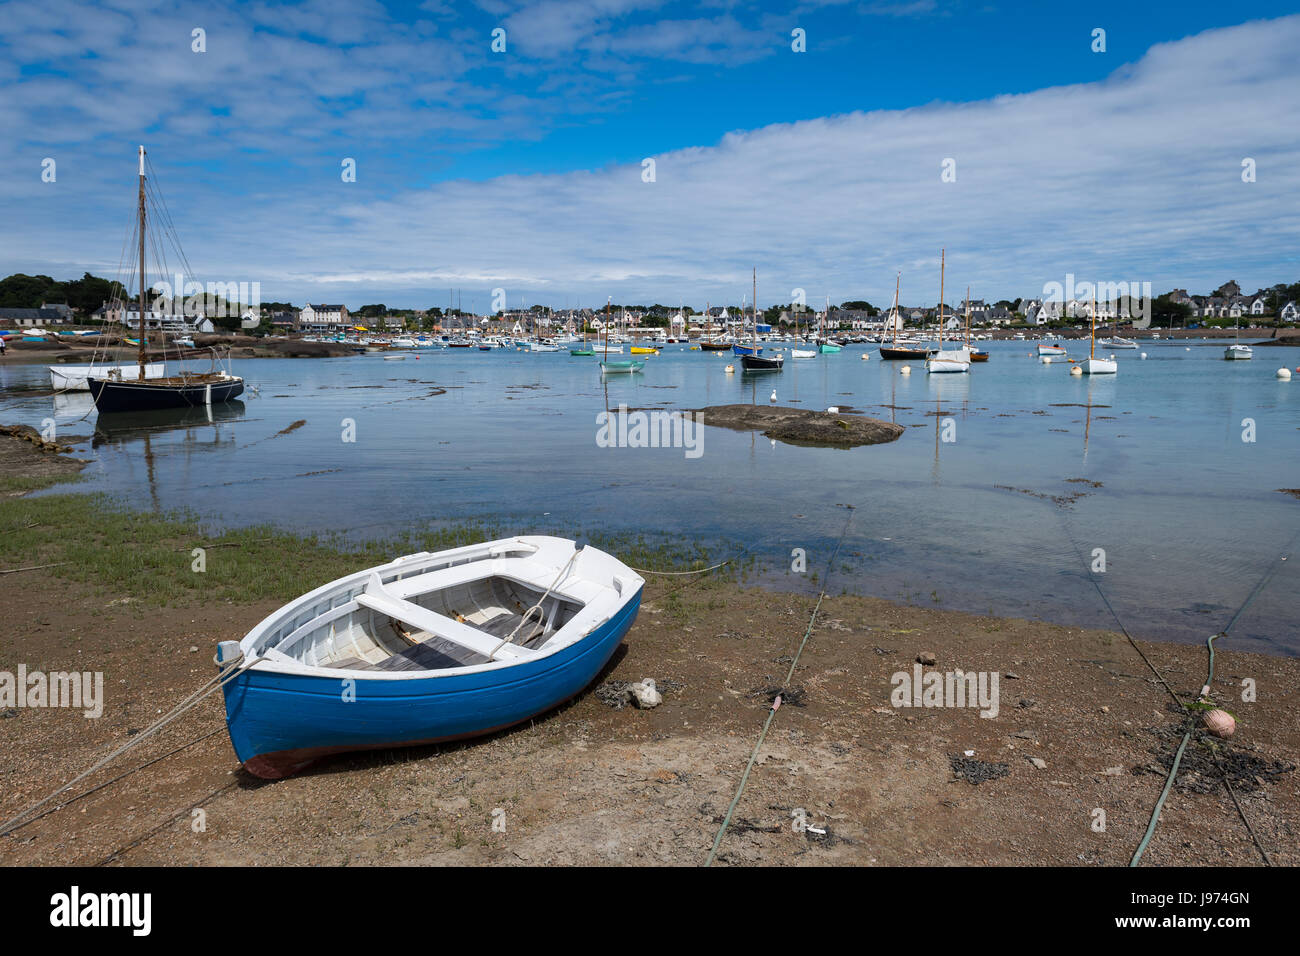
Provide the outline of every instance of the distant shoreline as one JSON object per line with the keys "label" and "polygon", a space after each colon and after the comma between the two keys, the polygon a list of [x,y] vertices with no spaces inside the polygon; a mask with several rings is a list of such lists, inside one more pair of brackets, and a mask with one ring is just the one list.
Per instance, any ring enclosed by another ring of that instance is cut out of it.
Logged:
{"label": "distant shoreline", "polygon": [[[194,337],[198,347],[177,355],[169,351],[167,358],[208,358],[212,347],[229,351],[229,357],[235,359],[274,358],[334,358],[356,354],[354,345],[343,343],[276,337],[259,338],[240,335],[202,335]],[[137,357],[137,350],[130,345],[97,346],[79,340],[75,342],[58,342],[55,348],[45,343],[25,342],[10,342],[2,362],[6,364],[87,364],[95,357],[107,362],[128,363]],[[1193,329],[1122,331],[1123,335],[1136,341],[1162,341],[1196,339],[1220,340],[1241,338],[1251,346],[1283,346],[1300,347],[1300,329],[1237,329],[1207,328]],[[1053,330],[1045,326],[1029,329],[998,329],[990,331],[993,341],[1030,341],[1045,334],[1051,333],[1068,340],[1088,339],[1087,333],[1075,329]],[[159,350],[151,348],[146,355],[151,362],[163,358]],[[1024,340],[1017,340],[1013,337],[1022,332],[1028,337]],[[1259,338],[1266,331],[1271,333],[1267,338]],[[1111,333],[1099,329],[1099,336]],[[1152,339],[1153,334],[1160,334],[1160,340]]]}

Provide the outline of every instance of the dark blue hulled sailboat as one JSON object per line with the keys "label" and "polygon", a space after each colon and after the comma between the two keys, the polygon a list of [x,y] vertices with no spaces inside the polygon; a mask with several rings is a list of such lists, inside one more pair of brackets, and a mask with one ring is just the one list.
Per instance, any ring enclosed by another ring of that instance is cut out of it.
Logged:
{"label": "dark blue hulled sailboat", "polygon": [[758,344],[758,318],[756,300],[756,268],[753,273],[753,293],[754,297],[753,310],[753,343],[748,346],[738,344],[733,347],[734,353],[740,357],[743,370],[748,372],[771,371],[782,371],[784,360],[784,355],[779,353],[766,355],[762,354],[763,350]]}
{"label": "dark blue hulled sailboat", "polygon": [[206,406],[227,402],[241,395],[245,386],[242,378],[214,368],[208,372],[192,373],[184,371],[172,376],[146,377],[146,360],[147,337],[145,323],[147,290],[145,257],[147,228],[145,176],[145,148],[139,146],[138,222],[139,256],[139,305],[138,373],[135,377],[116,368],[106,368],[103,374],[90,373],[87,377],[87,384],[99,413],[131,412]]}

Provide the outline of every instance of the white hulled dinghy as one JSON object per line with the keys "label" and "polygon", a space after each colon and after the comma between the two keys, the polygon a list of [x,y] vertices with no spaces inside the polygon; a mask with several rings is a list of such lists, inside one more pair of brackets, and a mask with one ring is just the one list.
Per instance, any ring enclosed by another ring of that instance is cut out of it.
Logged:
{"label": "white hulled dinghy", "polygon": [[271,779],[287,776],[330,753],[440,742],[485,734],[528,720],[578,695],[601,672],[637,616],[644,580],[636,572],[604,552],[556,537],[522,536],[435,553],[416,553],[337,580],[303,596],[261,622],[241,641],[221,642],[216,660],[223,673],[228,729],[236,754],[252,774]]}

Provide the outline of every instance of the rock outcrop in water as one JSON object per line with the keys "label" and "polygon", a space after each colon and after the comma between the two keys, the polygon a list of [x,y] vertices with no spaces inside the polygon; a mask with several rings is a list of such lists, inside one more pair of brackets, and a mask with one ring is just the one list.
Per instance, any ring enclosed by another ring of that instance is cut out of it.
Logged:
{"label": "rock outcrop in water", "polygon": [[902,426],[859,415],[827,412],[776,406],[764,406],[745,404],[730,404],[694,410],[695,418],[705,424],[737,430],[760,430],[764,436],[786,443],[800,446],[846,448],[862,445],[892,442],[905,432]]}

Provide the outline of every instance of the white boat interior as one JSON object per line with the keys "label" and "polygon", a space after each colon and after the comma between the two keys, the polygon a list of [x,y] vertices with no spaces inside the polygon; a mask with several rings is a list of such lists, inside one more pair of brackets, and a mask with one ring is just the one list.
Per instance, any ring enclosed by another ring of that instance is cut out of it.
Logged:
{"label": "white boat interior", "polygon": [[239,643],[246,657],[260,657],[255,668],[297,673],[363,672],[366,678],[424,677],[511,665],[550,654],[581,640],[616,614],[641,588],[644,579],[610,555],[558,538],[530,535],[436,553],[419,553],[337,580],[304,596],[262,622]]}

